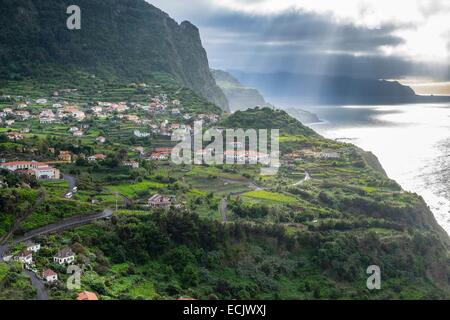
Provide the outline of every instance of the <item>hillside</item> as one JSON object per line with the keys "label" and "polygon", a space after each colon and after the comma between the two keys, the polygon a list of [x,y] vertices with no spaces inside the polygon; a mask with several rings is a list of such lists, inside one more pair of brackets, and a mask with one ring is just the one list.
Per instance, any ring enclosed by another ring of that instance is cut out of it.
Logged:
{"label": "hillside", "polygon": [[287,112],[282,110],[269,108],[268,107],[262,108],[258,107],[244,111],[237,111],[223,121],[222,125],[226,127],[235,128],[271,129],[280,129],[280,132],[286,134],[295,134],[309,136],[318,136],[313,130],[305,126],[295,119],[289,116]]}
{"label": "hillside", "polygon": [[[32,268],[40,275],[49,268],[59,276],[55,283],[43,285],[50,299],[74,300],[80,291],[94,292],[100,300],[174,300],[182,297],[207,300],[302,299],[450,299],[449,238],[421,197],[404,190],[386,175],[376,156],[352,145],[324,138],[284,111],[269,107],[256,107],[228,114],[209,101],[224,102],[224,96],[214,82],[196,28],[187,22],[179,25],[159,10],[141,0],[82,0],[73,2],[84,8],[82,30],[78,33],[65,30],[67,0],[22,0],[19,6],[13,0],[4,0],[1,15],[0,69],[5,76],[0,83],[0,256],[10,256],[10,260],[0,260],[0,299],[36,299],[35,285],[23,270],[25,262],[17,261],[26,248],[23,237],[31,234],[42,249],[32,254]],[[175,164],[171,159],[172,137],[182,129],[189,137],[196,121],[202,120],[203,128],[279,129],[280,166],[275,176],[261,176],[262,164]],[[81,288],[69,291],[67,266],[58,264],[54,258],[62,249],[73,254],[74,264],[81,267]],[[374,265],[381,269],[381,290],[369,290],[367,268]],[[226,77],[225,82],[237,84],[235,80]],[[403,88],[406,97],[411,93]]]}
{"label": "hillside", "polygon": [[[12,0],[4,0],[0,12],[0,26],[2,31],[0,35],[0,74],[2,78],[16,79],[28,76],[39,77],[46,74],[49,70],[81,70],[90,72],[100,76],[125,78],[130,81],[144,81],[152,72],[164,72],[173,76],[183,85],[194,90],[224,110],[228,110],[228,104],[224,95],[216,85],[210,72],[206,53],[202,46],[198,29],[187,21],[178,24],[165,13],[143,0],[24,0],[19,2]],[[66,7],[74,4],[80,6],[82,13],[82,20],[81,30],[68,30],[66,26]]]}
{"label": "hillside", "polygon": [[[142,88],[112,86],[107,83],[95,83],[102,96],[94,96],[88,91],[92,83],[60,96],[45,95],[44,84],[34,85],[27,82],[8,81],[3,93],[17,100],[16,91],[30,104],[18,111],[28,110],[32,118],[27,121],[18,120],[0,131],[0,149],[7,159],[54,161],[61,150],[69,150],[76,161],[55,163],[62,173],[74,176],[79,191],[70,199],[66,199],[67,181],[26,179],[20,174],[0,170],[0,238],[10,231],[18,217],[25,217],[14,231],[16,239],[25,232],[69,218],[120,206],[110,219],[36,238],[44,249],[34,255],[36,270],[50,268],[59,274],[59,284],[49,287],[50,299],[75,299],[77,292],[68,290],[64,284],[69,276],[64,268],[54,263],[51,256],[67,245],[75,252],[77,265],[83,266],[82,289],[94,292],[102,299],[174,299],[185,296],[200,299],[436,299],[449,297],[448,239],[421,198],[414,194],[403,192],[397,184],[387,178],[375,157],[352,146],[325,139],[306,127],[283,111],[263,108],[238,111],[216,123],[204,125],[232,128],[280,128],[281,168],[276,176],[261,177],[259,165],[176,166],[167,159],[151,160],[147,155],[154,147],[171,147],[171,140],[157,132],[146,138],[132,137],[133,130],[145,130],[145,125],[124,119],[135,114],[140,120],[182,122],[183,117],[170,111],[155,114],[136,104],[120,114],[116,112],[88,113],[97,100],[137,101],[143,104],[148,93],[157,97],[169,94],[171,99],[178,99],[190,115],[201,111],[195,109],[190,92],[181,92],[159,80],[141,93]],[[0,291],[18,299],[31,299],[35,294],[27,277],[20,275],[21,264],[0,262]],[[42,124],[34,117],[43,110],[66,99],[86,111],[87,118],[81,121],[68,117],[56,123]],[[368,265],[379,265],[382,271],[382,290],[369,291],[366,287]],[[148,207],[148,199],[156,193],[171,197],[172,206],[160,209]],[[20,140],[10,141],[5,134],[27,128],[31,129]],[[83,136],[77,138],[68,132],[70,127],[86,125]],[[106,160],[86,161],[86,155],[106,153]],[[47,97],[47,105],[34,104],[31,96]],[[46,201],[30,211],[42,191]],[[23,244],[11,245],[12,252],[16,254],[23,248]],[[19,102],[1,102],[2,111]],[[137,168],[124,166],[122,161],[135,161]],[[95,138],[101,134],[107,138],[105,143],[96,142]],[[219,203],[226,199],[226,209],[219,211]],[[321,156],[324,152],[337,154],[330,158]]]}

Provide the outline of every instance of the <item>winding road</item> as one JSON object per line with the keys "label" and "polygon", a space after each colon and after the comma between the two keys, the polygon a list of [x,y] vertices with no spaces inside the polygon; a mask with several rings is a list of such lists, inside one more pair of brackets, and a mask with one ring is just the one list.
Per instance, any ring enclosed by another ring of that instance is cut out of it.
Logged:
{"label": "winding road", "polygon": [[[10,243],[13,245],[26,241],[38,236],[64,230],[73,227],[89,223],[93,221],[106,218],[111,217],[114,211],[110,209],[105,209],[103,212],[86,216],[78,216],[65,219],[58,222],[54,224],[49,225],[30,231],[26,233],[21,237],[15,239]],[[32,286],[36,289],[37,293],[37,300],[48,300],[48,291],[43,281],[37,277],[37,275],[31,271],[27,270],[24,270],[24,273],[30,278]],[[5,252],[9,251],[9,243],[4,245],[0,246],[0,259],[4,254]]]}
{"label": "winding road", "polygon": [[47,289],[43,281],[36,276],[36,274],[31,271],[27,270],[24,270],[24,272],[30,279],[33,287],[36,289],[37,293],[37,300],[49,300],[48,290]]}
{"label": "winding road", "polygon": [[290,186],[294,187],[300,185],[304,184],[303,183],[312,179],[309,173],[305,170],[305,175],[304,179],[301,180],[296,183],[295,183]]}
{"label": "winding road", "polygon": [[[9,243],[0,246],[0,260],[4,255],[5,253],[9,251],[11,245],[14,245],[31,239],[38,236],[60,231],[92,222],[97,220],[111,217],[114,211],[110,209],[106,209],[102,212],[89,215],[77,216],[72,217],[61,220],[56,223],[48,225],[29,231],[22,236],[14,239]],[[44,282],[33,272],[25,269],[24,272],[30,279],[32,286],[37,290],[37,300],[48,300],[49,297],[47,289]],[[64,196],[70,192],[72,192],[76,186],[76,181],[74,177],[70,175],[63,175],[63,179],[68,182],[68,188],[67,192]],[[129,199],[125,199],[126,202]]]}
{"label": "winding road", "polygon": [[61,220],[59,222],[39,228],[35,229],[24,234],[23,236],[13,240],[13,244],[14,244],[29,240],[37,236],[59,231],[76,226],[86,224],[96,220],[111,217],[114,211],[110,209],[105,209],[103,212],[90,215],[82,216],[76,216]]}
{"label": "winding road", "polygon": [[[43,235],[64,230],[73,227],[89,223],[93,221],[106,218],[111,217],[114,211],[110,209],[105,209],[103,212],[89,215],[80,216],[76,216],[68,218],[61,220],[56,223],[32,230],[26,233],[22,236],[12,240],[11,243],[13,245],[29,240],[37,236]],[[0,246],[0,257],[2,257],[5,252],[9,250],[9,243],[4,245]]]}
{"label": "winding road", "polygon": [[63,179],[67,181],[68,185],[68,188],[65,194],[64,193],[64,197],[71,193],[73,194],[74,193],[74,189],[76,186],[76,181],[75,177],[72,176],[67,174],[64,174],[63,177]]}

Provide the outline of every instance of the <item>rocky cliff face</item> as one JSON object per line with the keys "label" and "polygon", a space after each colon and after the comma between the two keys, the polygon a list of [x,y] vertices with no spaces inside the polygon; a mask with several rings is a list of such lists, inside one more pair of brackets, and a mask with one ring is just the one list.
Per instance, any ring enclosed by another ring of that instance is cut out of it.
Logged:
{"label": "rocky cliff face", "polygon": [[[256,89],[247,87],[241,84],[234,76],[227,72],[220,70],[211,70],[217,84],[223,91],[229,103],[231,111],[246,110],[257,106],[264,107],[275,107],[267,102],[261,93]],[[320,122],[320,120],[317,115],[302,109],[295,108],[285,109],[289,114],[304,124]]]}
{"label": "rocky cliff face", "polygon": [[217,84],[223,91],[229,103],[231,111],[244,110],[258,106],[264,107],[266,106],[270,107],[271,105],[265,101],[264,97],[255,89],[246,87],[242,85],[239,81],[230,74],[224,71],[220,70],[211,70]]}
{"label": "rocky cliff face", "polygon": [[[198,29],[189,22],[177,23],[164,12],[142,0],[23,0],[19,1],[3,0],[0,12],[0,73],[2,78],[16,78],[26,76],[38,76],[44,72],[45,68],[77,68],[108,76],[138,80],[143,79],[153,72],[162,72],[169,73],[183,85],[192,89],[223,109],[228,111],[228,104],[224,95],[216,85],[210,72],[206,53],[202,46]],[[66,26],[66,21],[69,16],[66,12],[69,5],[78,5],[81,10],[81,30],[69,30]]]}

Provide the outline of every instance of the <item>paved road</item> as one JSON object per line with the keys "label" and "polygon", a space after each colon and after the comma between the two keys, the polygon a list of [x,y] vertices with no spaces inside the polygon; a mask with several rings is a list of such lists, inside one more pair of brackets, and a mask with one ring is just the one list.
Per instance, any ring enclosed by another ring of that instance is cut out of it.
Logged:
{"label": "paved road", "polygon": [[0,259],[4,254],[4,253],[8,251],[9,250],[9,246],[7,245],[3,245],[1,246],[0,247]]}
{"label": "paved road", "polygon": [[110,217],[113,213],[113,210],[109,209],[105,209],[103,212],[95,214],[83,216],[78,216],[64,219],[54,224],[49,225],[27,232],[23,236],[18,238],[13,241],[13,243],[17,243],[29,240],[37,236],[38,236],[62,230],[79,225],[86,224],[91,222],[97,220]]}
{"label": "paved road", "polygon": [[47,289],[43,281],[36,276],[36,274],[28,270],[24,270],[24,273],[30,278],[32,285],[37,291],[37,300],[49,300],[48,290]]}
{"label": "paved road", "polygon": [[[60,221],[54,224],[49,225],[33,230],[18,238],[13,240],[11,244],[16,244],[24,241],[29,240],[37,236],[63,230],[68,228],[85,224],[89,223],[96,220],[106,218],[112,216],[113,211],[109,209],[105,209],[103,212],[87,216],[80,216],[68,218]],[[25,274],[29,276],[33,287],[37,290],[37,300],[48,300],[48,291],[43,281],[37,277],[34,273],[28,270],[24,270]],[[9,250],[9,245],[5,244],[7,245],[0,246],[0,259],[5,252]]]}
{"label": "paved road", "polygon": [[[53,224],[49,225],[30,231],[26,233],[22,236],[13,240],[11,244],[15,244],[26,241],[38,236],[55,232],[81,225],[89,223],[93,221],[105,218],[111,217],[114,211],[110,209],[105,209],[103,212],[90,215],[82,216],[77,216],[65,219]],[[9,249],[9,245],[0,246],[0,257]]]}
{"label": "paved road", "polygon": [[73,176],[65,174],[63,175],[63,179],[67,181],[68,183],[68,188],[64,196],[72,192],[73,194],[73,190],[76,186],[76,180]]}
{"label": "paved road", "polygon": [[300,181],[291,185],[292,186],[294,187],[302,184],[307,181],[311,180],[311,177],[309,173],[305,170],[305,175],[304,179],[300,180]]}

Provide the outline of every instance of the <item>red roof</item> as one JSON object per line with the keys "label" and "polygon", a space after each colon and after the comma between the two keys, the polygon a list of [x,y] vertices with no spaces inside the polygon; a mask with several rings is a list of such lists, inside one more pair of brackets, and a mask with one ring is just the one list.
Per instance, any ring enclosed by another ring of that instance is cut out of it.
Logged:
{"label": "red roof", "polygon": [[95,157],[97,159],[105,159],[108,157],[106,155],[102,154],[96,154],[92,157]]}
{"label": "red roof", "polygon": [[170,153],[172,152],[172,148],[156,148],[155,150],[154,148],[154,152],[163,153]]}
{"label": "red roof", "polygon": [[53,271],[54,270],[49,269],[47,269],[43,271],[43,277],[46,278],[48,277],[57,275],[58,274]]}
{"label": "red roof", "polygon": [[85,291],[80,293],[79,293],[77,297],[77,300],[98,300],[98,299],[96,294],[92,292]]}
{"label": "red roof", "polygon": [[47,165],[44,163],[29,161],[13,161],[11,162],[0,163],[0,165],[5,166],[9,166],[26,165],[34,165],[36,166]]}

